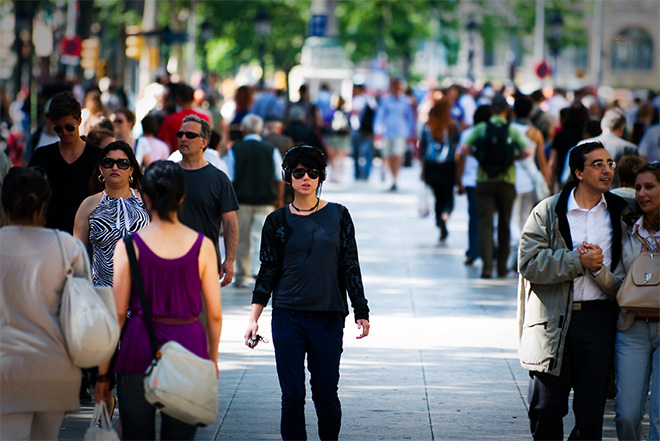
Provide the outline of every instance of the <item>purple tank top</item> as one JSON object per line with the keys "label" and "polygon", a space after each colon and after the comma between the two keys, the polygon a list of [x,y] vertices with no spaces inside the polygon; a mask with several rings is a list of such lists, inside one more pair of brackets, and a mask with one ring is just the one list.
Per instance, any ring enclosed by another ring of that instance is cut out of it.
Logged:
{"label": "purple tank top", "polygon": [[[183,256],[175,259],[165,259],[158,256],[149,248],[136,232],[133,237],[139,253],[138,264],[143,277],[146,296],[151,307],[153,316],[172,319],[189,319],[200,316],[203,308],[198,260],[203,237],[200,233],[192,248]],[[152,351],[147,331],[142,319],[142,310],[137,292],[133,285],[129,302],[129,315],[121,339],[120,348],[114,370],[118,374],[144,374],[152,359]],[[205,329],[198,320],[192,323],[180,324],[153,323],[155,334],[160,346],[170,340],[176,341],[189,350],[202,358],[209,359]]]}

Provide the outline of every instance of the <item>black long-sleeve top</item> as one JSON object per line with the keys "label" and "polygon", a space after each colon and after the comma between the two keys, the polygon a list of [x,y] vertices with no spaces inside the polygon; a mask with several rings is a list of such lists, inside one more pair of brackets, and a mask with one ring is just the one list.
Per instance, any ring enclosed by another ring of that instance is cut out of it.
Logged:
{"label": "black long-sleeve top", "polygon": [[[288,206],[278,209],[267,217],[262,232],[260,256],[261,265],[254,289],[252,303],[267,305],[272,293],[273,299],[273,308],[292,309],[323,313],[342,312],[345,317],[349,314],[346,292],[350,298],[356,321],[360,319],[369,320],[369,312],[362,282],[353,222],[347,209],[339,204],[329,203],[318,212],[305,216],[295,216],[290,213]],[[294,234],[294,228],[286,218],[291,216],[294,224],[299,221],[313,224],[312,234],[295,236],[294,243],[288,243]],[[314,246],[314,241],[319,239],[324,233],[329,233],[330,244],[333,240],[338,239],[338,247],[336,251],[318,242]],[[334,237],[337,229],[323,223],[332,218],[339,222],[338,238]],[[316,286],[310,287],[310,280],[317,280]],[[324,263],[321,267],[317,265],[319,258]],[[330,280],[334,273],[336,280]]]}

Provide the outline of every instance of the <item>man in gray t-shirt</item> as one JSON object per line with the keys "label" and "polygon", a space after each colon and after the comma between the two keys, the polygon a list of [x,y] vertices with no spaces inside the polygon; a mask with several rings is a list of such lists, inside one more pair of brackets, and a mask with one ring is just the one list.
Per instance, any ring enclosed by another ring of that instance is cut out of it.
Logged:
{"label": "man in gray t-shirt", "polygon": [[186,180],[186,193],[182,210],[178,217],[182,223],[210,238],[214,242],[217,251],[220,232],[222,226],[225,249],[225,259],[222,261],[218,251],[219,275],[222,281],[220,286],[225,286],[232,282],[234,272],[233,265],[238,239],[238,224],[236,214],[238,203],[231,182],[226,174],[216,168],[205,160],[203,155],[210,138],[210,127],[206,121],[194,115],[190,115],[184,118],[180,131],[177,134],[179,150],[183,158],[179,164],[183,170]]}

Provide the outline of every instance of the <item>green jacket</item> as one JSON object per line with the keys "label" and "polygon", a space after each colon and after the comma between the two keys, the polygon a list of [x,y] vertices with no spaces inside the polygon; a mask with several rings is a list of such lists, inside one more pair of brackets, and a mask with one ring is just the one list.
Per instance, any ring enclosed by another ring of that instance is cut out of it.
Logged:
{"label": "green jacket", "polygon": [[[589,272],[581,265],[578,251],[572,251],[572,242],[567,216],[568,198],[573,187],[569,183],[561,193],[545,199],[534,208],[523,229],[518,256],[519,280],[518,324],[519,330],[519,359],[524,369],[556,375],[560,374],[566,337],[571,319],[573,300],[573,280]],[[594,279],[603,291],[614,300],[619,286],[625,275],[621,259],[622,234],[627,230],[620,213],[626,208],[626,203],[622,198],[607,192],[605,198],[612,223],[612,262],[609,268],[604,267]]]}

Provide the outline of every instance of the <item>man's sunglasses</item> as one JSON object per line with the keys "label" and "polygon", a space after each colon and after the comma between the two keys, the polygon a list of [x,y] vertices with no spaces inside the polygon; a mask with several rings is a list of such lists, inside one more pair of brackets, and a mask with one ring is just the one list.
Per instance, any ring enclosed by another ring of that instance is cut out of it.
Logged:
{"label": "man's sunglasses", "polygon": [[185,135],[187,139],[194,139],[201,136],[200,134],[194,132],[186,131],[178,131],[176,134],[177,138],[181,139]]}
{"label": "man's sunglasses", "polygon": [[75,130],[75,126],[72,124],[67,124],[63,126],[54,126],[53,129],[56,133],[60,133],[64,130],[66,129],[69,132],[74,132]]}
{"label": "man's sunglasses", "polygon": [[317,179],[320,175],[320,171],[316,169],[299,168],[292,170],[292,176],[297,179],[302,179],[305,175],[306,174],[308,175],[310,179]]}
{"label": "man's sunglasses", "polygon": [[115,160],[110,158],[103,158],[100,163],[103,168],[108,169],[112,169],[116,163],[118,169],[127,170],[131,166],[130,159],[119,159]]}

